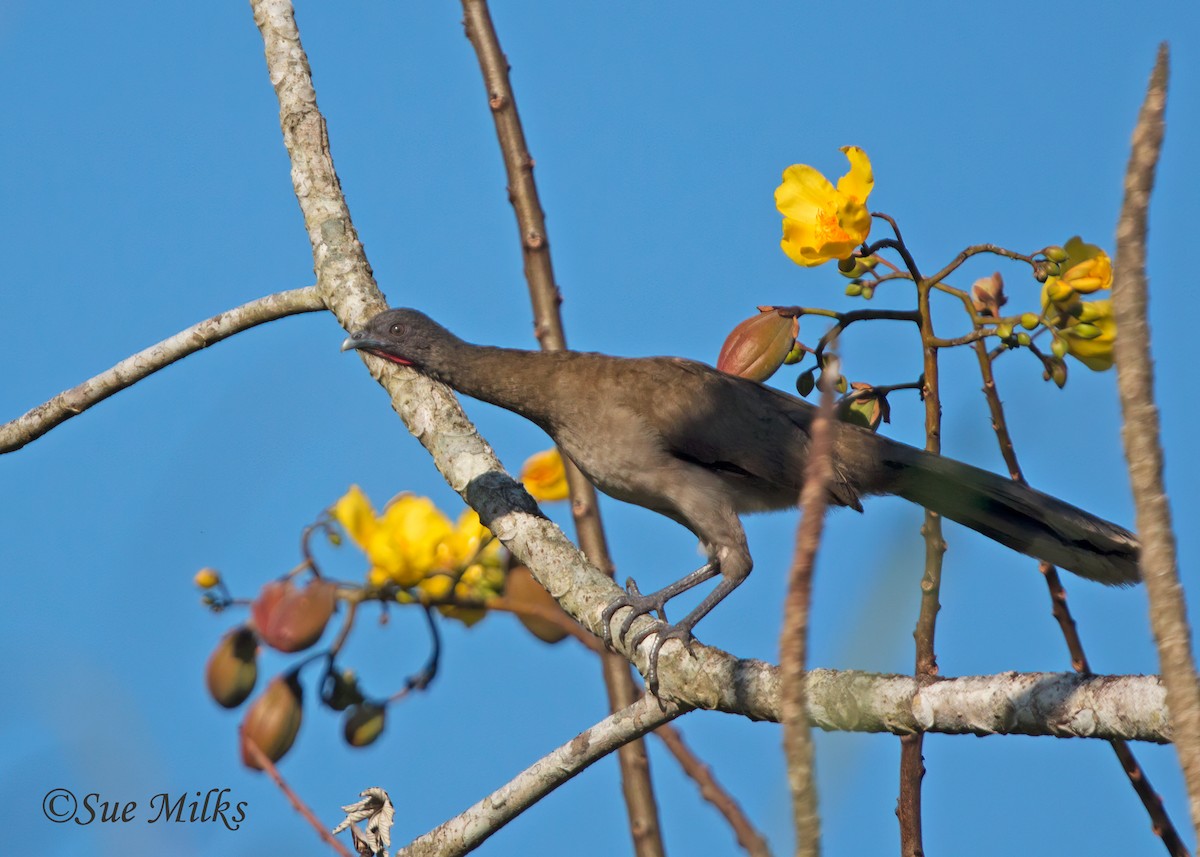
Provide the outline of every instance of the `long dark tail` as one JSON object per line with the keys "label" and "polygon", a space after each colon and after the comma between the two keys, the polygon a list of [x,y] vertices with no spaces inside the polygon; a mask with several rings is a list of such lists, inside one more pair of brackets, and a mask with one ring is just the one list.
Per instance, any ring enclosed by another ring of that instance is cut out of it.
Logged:
{"label": "long dark tail", "polygon": [[1138,567],[1139,543],[1136,536],[1123,528],[1055,498],[988,471],[890,441],[880,450],[883,469],[889,471],[891,492],[975,530],[1012,549],[1107,585],[1133,585],[1141,580]]}

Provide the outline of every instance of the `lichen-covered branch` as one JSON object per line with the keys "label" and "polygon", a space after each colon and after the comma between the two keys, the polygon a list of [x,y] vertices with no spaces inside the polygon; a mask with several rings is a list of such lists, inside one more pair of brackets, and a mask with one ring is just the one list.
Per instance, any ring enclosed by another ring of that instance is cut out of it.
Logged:
{"label": "lichen-covered branch", "polygon": [[106,371],[56,396],[19,417],[0,426],[0,454],[15,451],[96,404],[188,355],[249,328],[291,315],[321,310],[325,308],[315,286],[272,294],[219,314],[186,329],[121,361]]}
{"label": "lichen-covered branch", "polygon": [[408,846],[397,851],[396,857],[450,857],[467,853],[543,797],[625,743],[641,737],[687,711],[687,707],[668,703],[661,706],[656,698],[645,696],[631,706],[611,715],[532,765],[511,781],[464,812],[415,840]]}

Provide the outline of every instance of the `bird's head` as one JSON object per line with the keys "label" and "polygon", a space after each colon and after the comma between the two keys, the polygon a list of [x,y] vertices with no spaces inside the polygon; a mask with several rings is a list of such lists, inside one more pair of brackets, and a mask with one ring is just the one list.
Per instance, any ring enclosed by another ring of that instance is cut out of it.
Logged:
{"label": "bird's head", "polygon": [[353,332],[342,344],[341,350],[360,350],[402,365],[407,365],[434,374],[451,358],[455,347],[463,344],[458,338],[424,314],[412,309],[399,308],[387,310],[376,315],[362,328]]}

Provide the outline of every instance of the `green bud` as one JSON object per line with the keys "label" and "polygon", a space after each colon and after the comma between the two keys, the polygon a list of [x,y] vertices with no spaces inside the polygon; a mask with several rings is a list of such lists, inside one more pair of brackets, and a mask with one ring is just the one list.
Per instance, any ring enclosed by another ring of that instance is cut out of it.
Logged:
{"label": "green bud", "polygon": [[1101,335],[1101,330],[1093,324],[1085,322],[1081,322],[1070,329],[1074,335],[1080,339],[1089,340],[1094,339]]}
{"label": "green bud", "polygon": [[844,276],[848,278],[856,278],[861,276],[868,270],[859,257],[849,257],[838,261],[838,271]]}
{"label": "green bud", "polygon": [[797,391],[802,397],[806,397],[812,392],[815,387],[815,379],[814,375],[815,369],[809,369],[798,376],[796,383]]}
{"label": "green bud", "polygon": [[1016,339],[1018,345],[1025,346],[1029,346],[1031,343],[1031,338],[1028,333],[1022,331],[1017,334]]}
{"label": "green bud", "polygon": [[845,376],[839,375],[838,379],[835,386],[836,391],[840,394],[845,394],[848,389],[848,382]]}
{"label": "green bud", "polygon": [[870,300],[873,298],[874,288],[865,284],[862,288],[862,296],[864,300]]}
{"label": "green bud", "polygon": [[1068,351],[1068,346],[1066,341],[1061,337],[1056,336],[1051,343],[1051,350],[1054,356],[1060,359],[1064,358]]}
{"label": "green bud", "polygon": [[1050,261],[1044,264],[1043,269],[1048,276],[1059,276],[1062,270],[1060,264],[1054,261]]}
{"label": "green bud", "polygon": [[350,708],[344,724],[344,736],[347,743],[354,747],[364,747],[374,742],[384,730],[386,708],[377,704],[368,702]]}
{"label": "green bud", "polygon": [[1013,331],[1012,325],[1008,323],[1002,323],[996,326],[996,334],[1000,339],[1005,340],[1009,339],[1012,335]]}
{"label": "green bud", "polygon": [[784,365],[794,365],[802,361],[806,352],[799,342],[795,342],[792,348],[784,358]]}
{"label": "green bud", "polygon": [[852,297],[859,297],[863,292],[863,287],[861,283],[853,282],[847,285],[845,289],[845,295]]}
{"label": "green bud", "polygon": [[1038,326],[1039,322],[1039,316],[1034,313],[1030,312],[1022,315],[1020,321],[1021,326],[1028,330],[1032,330]]}
{"label": "green bud", "polygon": [[1058,263],[1065,262],[1069,256],[1067,252],[1062,246],[1054,245],[1044,249],[1044,254],[1048,260]]}

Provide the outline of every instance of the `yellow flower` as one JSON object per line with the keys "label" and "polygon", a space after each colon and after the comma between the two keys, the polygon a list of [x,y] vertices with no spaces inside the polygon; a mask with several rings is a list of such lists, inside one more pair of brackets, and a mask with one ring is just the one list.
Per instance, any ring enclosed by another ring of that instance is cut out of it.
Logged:
{"label": "yellow flower", "polygon": [[568,499],[569,493],[563,462],[556,447],[532,455],[524,464],[521,471],[520,478],[530,495],[540,502],[563,500]]}
{"label": "yellow flower", "polygon": [[364,493],[357,486],[353,486],[334,506],[332,515],[355,543],[365,552],[372,565],[367,578],[375,585],[389,581],[404,587],[414,586],[434,567],[439,545],[454,531],[450,521],[429,499],[408,494],[401,495],[387,507],[382,515],[376,515]]}
{"label": "yellow flower", "polygon": [[[340,524],[354,543],[364,550],[371,564],[367,577],[369,584],[378,588],[393,583],[407,589],[417,589],[416,599],[426,604],[436,604],[455,598],[465,601],[485,602],[502,591],[504,580],[502,548],[472,509],[466,509],[454,525],[428,498],[407,494],[400,495],[378,516],[359,487],[353,485],[331,510],[332,517]],[[486,615],[486,608],[460,607],[450,604],[439,604],[438,610],[471,626]],[[413,594],[401,593],[396,598],[408,604],[414,600]]]}
{"label": "yellow flower", "polygon": [[1064,248],[1068,255],[1066,262],[1062,264],[1063,273],[1060,279],[1077,293],[1088,294],[1111,287],[1113,274],[1111,259],[1099,246],[1084,243],[1080,236],[1075,236],[1066,243]]}
{"label": "yellow flower", "polygon": [[830,260],[849,257],[865,240],[870,231],[871,217],[866,205],[867,198],[873,187],[873,175],[869,158],[861,148],[850,146],[840,148],[850,162],[850,171],[840,178],[836,188],[818,171],[809,165],[793,165],[784,170],[782,183],[775,191],[776,208],[784,215],[781,248],[797,264],[810,267],[819,265]]}

